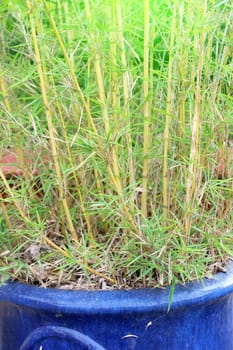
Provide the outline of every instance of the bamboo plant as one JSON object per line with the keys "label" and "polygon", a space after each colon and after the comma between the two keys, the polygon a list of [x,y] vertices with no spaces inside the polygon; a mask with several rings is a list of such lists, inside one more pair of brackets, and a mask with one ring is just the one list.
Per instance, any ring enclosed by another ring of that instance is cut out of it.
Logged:
{"label": "bamboo plant", "polygon": [[9,277],[35,284],[65,288],[133,288],[163,286],[202,278],[224,268],[233,251],[232,238],[233,147],[232,142],[232,26],[232,6],[227,2],[192,0],[179,1],[99,0],[67,1],[27,0],[19,4],[15,1],[5,1],[0,6],[1,37],[0,88],[1,99],[0,188],[1,200],[0,225],[0,275],[3,281]]}

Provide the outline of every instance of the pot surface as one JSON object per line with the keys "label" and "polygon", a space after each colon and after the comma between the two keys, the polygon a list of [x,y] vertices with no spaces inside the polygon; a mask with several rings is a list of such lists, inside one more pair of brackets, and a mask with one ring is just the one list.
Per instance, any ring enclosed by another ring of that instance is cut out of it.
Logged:
{"label": "pot surface", "polygon": [[176,286],[170,311],[168,313],[169,288],[163,289],[150,289],[126,291],[68,291],[52,289],[44,289],[15,282],[6,283],[0,289],[0,350],[75,350],[79,349],[102,350],[176,350],[184,349],[205,350],[228,350],[233,349],[233,262],[228,265],[227,273],[218,273],[212,280],[205,280],[203,284],[196,282],[190,283],[183,286]]}

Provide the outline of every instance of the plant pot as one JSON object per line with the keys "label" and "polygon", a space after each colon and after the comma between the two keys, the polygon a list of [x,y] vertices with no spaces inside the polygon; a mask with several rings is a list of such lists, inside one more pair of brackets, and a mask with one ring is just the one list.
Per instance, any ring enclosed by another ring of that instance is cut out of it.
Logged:
{"label": "plant pot", "polygon": [[194,349],[229,350],[233,348],[233,262],[228,265],[227,273],[218,273],[212,280],[205,280],[203,284],[196,282],[190,283],[184,286],[176,286],[170,310],[168,313],[169,288],[163,289],[150,289],[126,291],[68,291],[52,289],[45,289],[16,282],[5,283],[0,289],[0,350],[75,350],[79,349],[104,350],[127,350]]}

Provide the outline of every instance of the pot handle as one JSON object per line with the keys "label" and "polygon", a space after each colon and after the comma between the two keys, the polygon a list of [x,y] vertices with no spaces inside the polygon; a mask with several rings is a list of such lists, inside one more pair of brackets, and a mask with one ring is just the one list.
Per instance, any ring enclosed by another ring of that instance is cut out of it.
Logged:
{"label": "pot handle", "polygon": [[66,349],[74,350],[78,349],[83,350],[107,350],[87,336],[75,330],[64,327],[52,326],[44,326],[36,329],[31,333],[27,337],[21,346],[19,350],[38,350],[40,349],[45,350],[49,349],[50,350],[68,350]]}

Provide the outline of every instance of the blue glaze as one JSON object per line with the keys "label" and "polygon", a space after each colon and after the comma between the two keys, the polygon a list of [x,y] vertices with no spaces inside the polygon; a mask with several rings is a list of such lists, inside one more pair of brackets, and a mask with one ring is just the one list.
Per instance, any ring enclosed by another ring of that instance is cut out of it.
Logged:
{"label": "blue glaze", "polygon": [[20,350],[29,350],[42,348],[45,349],[45,348],[52,349],[50,348],[76,350],[77,348],[81,350],[105,350],[104,348],[93,341],[88,337],[77,331],[69,329],[63,327],[51,326],[41,327],[36,329],[26,338],[24,342],[20,348]]}
{"label": "blue glaze", "polygon": [[0,289],[0,350],[93,350],[181,350],[186,349],[199,350],[233,350],[233,263],[231,262],[226,273],[218,273],[213,280],[204,280],[204,284],[196,282],[176,287],[170,311],[167,314],[169,294],[169,288],[163,289],[150,289],[126,291],[68,291],[52,289],[44,289],[15,282],[6,283]]}

